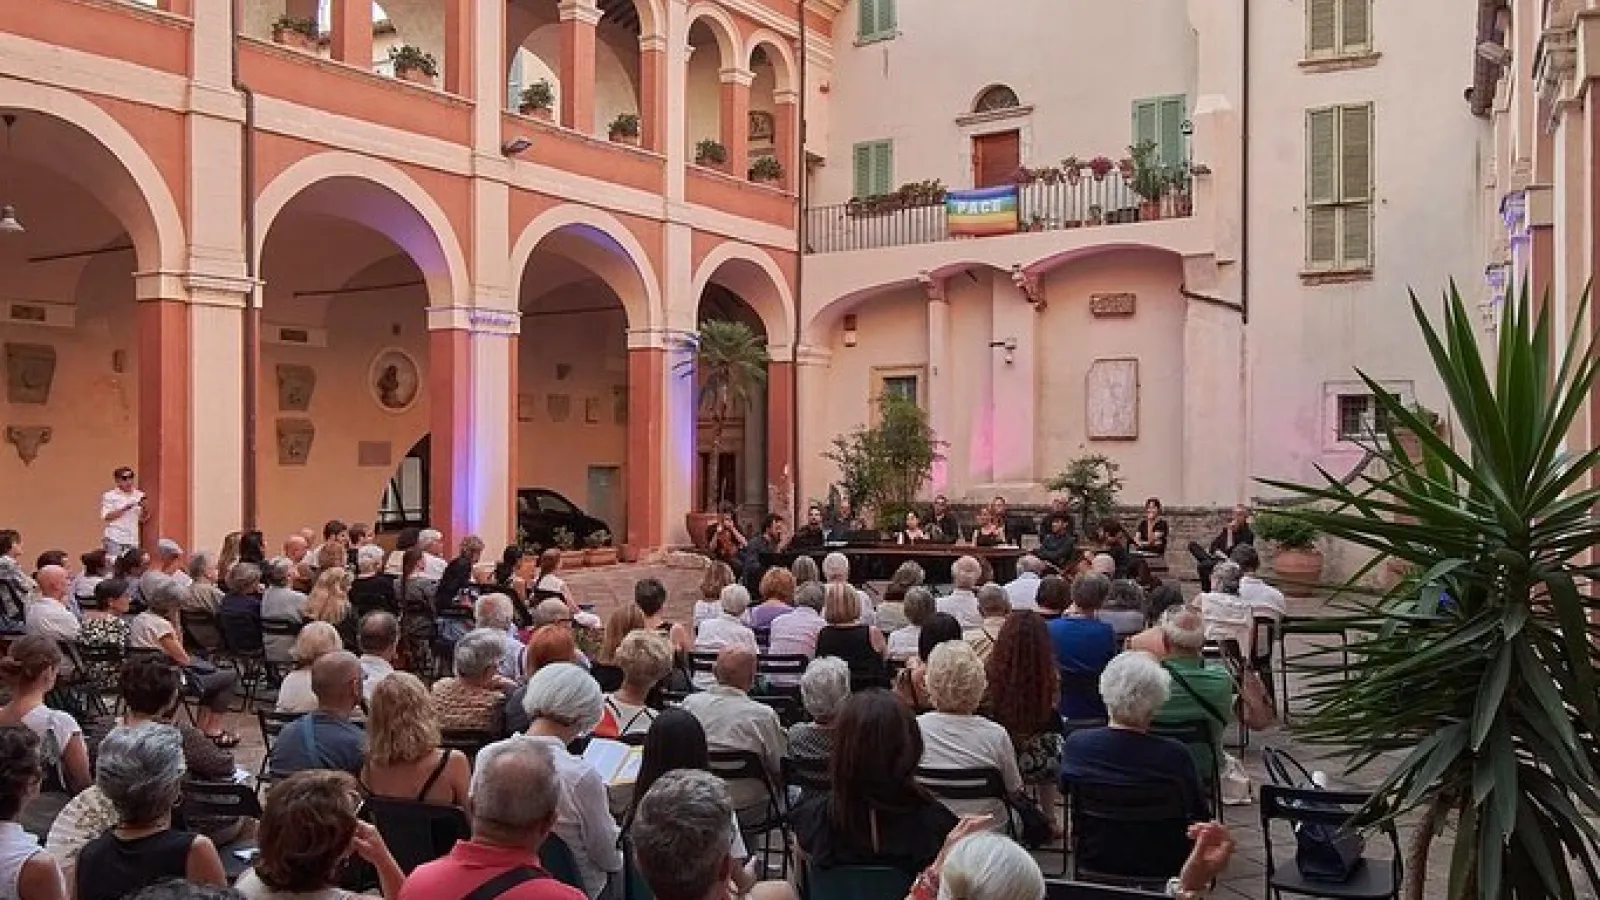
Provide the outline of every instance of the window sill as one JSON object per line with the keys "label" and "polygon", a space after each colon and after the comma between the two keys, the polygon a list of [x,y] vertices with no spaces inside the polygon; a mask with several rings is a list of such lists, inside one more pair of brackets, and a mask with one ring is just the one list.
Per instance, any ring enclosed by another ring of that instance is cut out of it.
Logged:
{"label": "window sill", "polygon": [[1298,64],[1301,69],[1308,73],[1319,73],[1345,71],[1374,67],[1380,61],[1382,54],[1375,51],[1341,54],[1331,56],[1302,59]]}
{"label": "window sill", "polygon": [[1311,287],[1373,281],[1373,269],[1370,265],[1366,267],[1310,271],[1301,271],[1300,278],[1302,284]]}
{"label": "window sill", "polygon": [[855,47],[861,47],[893,40],[899,36],[900,32],[897,30],[870,35],[858,36],[855,42]]}

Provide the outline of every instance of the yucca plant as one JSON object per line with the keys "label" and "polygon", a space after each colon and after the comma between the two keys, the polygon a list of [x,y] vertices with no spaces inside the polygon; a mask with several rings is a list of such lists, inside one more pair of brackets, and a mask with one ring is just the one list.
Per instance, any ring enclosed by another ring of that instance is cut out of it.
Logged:
{"label": "yucca plant", "polygon": [[[1359,590],[1353,578],[1338,597],[1340,623],[1370,636],[1353,646],[1348,669],[1336,650],[1313,650],[1302,660],[1311,679],[1309,719],[1298,730],[1307,740],[1340,748],[1356,771],[1385,754],[1403,755],[1362,816],[1372,822],[1422,811],[1407,845],[1407,898],[1421,898],[1431,838],[1450,825],[1455,845],[1449,869],[1450,898],[1575,897],[1573,869],[1596,886],[1600,836],[1590,818],[1600,814],[1596,630],[1587,617],[1600,606],[1586,586],[1596,571],[1582,556],[1600,542],[1591,476],[1600,452],[1568,453],[1565,444],[1576,416],[1588,404],[1597,373],[1586,290],[1560,353],[1556,333],[1568,331],[1549,302],[1534,309],[1527,288],[1507,292],[1492,360],[1481,353],[1471,317],[1452,283],[1444,298],[1443,321],[1435,326],[1412,295],[1412,306],[1439,378],[1447,391],[1457,447],[1440,437],[1425,414],[1361,375],[1387,414],[1387,441],[1374,448],[1386,470],[1344,485],[1324,471],[1320,486],[1264,482],[1317,505],[1281,511],[1376,554],[1362,574],[1394,558],[1410,572],[1388,592]],[[1403,429],[1420,439],[1420,458],[1412,458],[1398,438]]]}
{"label": "yucca plant", "polygon": [[[685,377],[699,377],[698,407],[712,419],[711,459],[718,460],[728,419],[738,411],[748,407],[758,389],[765,383],[769,358],[764,339],[743,322],[710,319],[702,322],[694,344],[693,355],[677,364],[678,373]],[[720,509],[724,499],[721,495],[721,479],[717,479],[716,509]]]}

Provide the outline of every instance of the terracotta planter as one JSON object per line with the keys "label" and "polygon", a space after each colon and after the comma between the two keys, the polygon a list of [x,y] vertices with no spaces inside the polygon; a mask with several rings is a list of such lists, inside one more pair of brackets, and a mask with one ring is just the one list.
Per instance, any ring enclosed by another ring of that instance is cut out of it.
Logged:
{"label": "terracotta planter", "polygon": [[294,29],[274,29],[273,36],[274,42],[284,46],[307,52],[314,52],[317,48],[317,39]]}
{"label": "terracotta planter", "polygon": [[428,75],[423,69],[412,67],[396,70],[396,76],[401,80],[430,87],[434,85],[434,76]]}
{"label": "terracotta planter", "polygon": [[690,512],[685,514],[685,527],[689,534],[693,546],[699,549],[706,549],[707,531],[717,519],[717,514],[709,512]]}
{"label": "terracotta planter", "polygon": [[727,173],[727,161],[717,162],[697,157],[695,162],[697,166],[717,171]]}
{"label": "terracotta planter", "polygon": [[1318,550],[1278,548],[1271,564],[1277,577],[1277,585],[1288,597],[1314,597],[1321,582],[1325,556]]}
{"label": "terracotta planter", "polygon": [[641,145],[641,138],[639,134],[612,133],[608,136],[611,142],[637,147]]}
{"label": "terracotta planter", "polygon": [[582,568],[586,563],[587,550],[561,550],[561,564],[563,568],[568,569]]}
{"label": "terracotta planter", "polygon": [[521,115],[528,116],[548,122],[553,120],[553,109],[546,107],[537,107],[526,104],[519,105],[519,112]]}
{"label": "terracotta planter", "polygon": [[587,566],[592,567],[610,565],[617,563],[619,559],[619,550],[615,547],[587,548],[585,562]]}
{"label": "terracotta planter", "polygon": [[775,184],[778,180],[778,178],[769,176],[752,176],[750,179],[754,184],[769,185]]}
{"label": "terracotta planter", "polygon": [[1155,221],[1162,218],[1161,211],[1161,204],[1159,200],[1141,200],[1138,209],[1139,221]]}

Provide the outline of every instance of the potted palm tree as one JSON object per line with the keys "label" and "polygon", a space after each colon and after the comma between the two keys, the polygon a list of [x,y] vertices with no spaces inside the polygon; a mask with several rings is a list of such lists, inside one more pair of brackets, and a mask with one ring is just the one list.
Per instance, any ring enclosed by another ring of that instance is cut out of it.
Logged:
{"label": "potted palm tree", "polygon": [[698,142],[696,146],[695,159],[696,164],[704,167],[721,169],[727,163],[727,151],[724,145],[715,139],[705,139]]}
{"label": "potted palm tree", "polygon": [[553,107],[555,100],[554,88],[547,79],[541,79],[524,88],[520,94],[518,112],[523,115],[528,115],[548,121],[553,118]]}
{"label": "potted palm tree", "polygon": [[273,26],[272,36],[275,43],[308,52],[317,50],[319,31],[317,20],[313,18],[302,19],[286,15],[276,20]]}
{"label": "potted palm tree", "polygon": [[[710,458],[719,460],[728,419],[748,407],[757,390],[765,383],[769,358],[764,339],[743,322],[709,319],[701,323],[690,357],[676,364],[680,376],[699,378],[698,408],[712,420]],[[721,495],[721,482],[718,478],[710,509],[686,512],[685,525],[696,546],[703,546],[707,530],[727,498]]]}
{"label": "potted palm tree", "polygon": [[413,45],[405,44],[390,48],[388,55],[396,77],[402,80],[431,86],[438,74],[437,59],[432,55]]}
{"label": "potted palm tree", "polygon": [[628,113],[620,113],[610,123],[608,131],[608,137],[610,141],[635,146],[640,146],[640,120],[638,114]]}
{"label": "potted palm tree", "polygon": [[[1340,590],[1328,626],[1362,635],[1342,657],[1336,641],[1295,661],[1309,675],[1308,718],[1297,726],[1298,738],[1330,747],[1355,770],[1381,759],[1384,771],[1358,823],[1407,820],[1404,899],[1420,899],[1430,868],[1447,870],[1450,898],[1573,898],[1593,891],[1600,860],[1594,821],[1600,814],[1600,651],[1594,642],[1597,600],[1588,553],[1600,543],[1599,492],[1593,482],[1600,451],[1573,452],[1566,440],[1596,385],[1597,359],[1587,291],[1564,306],[1549,299],[1535,305],[1527,288],[1508,287],[1495,340],[1480,345],[1477,314],[1450,285],[1437,322],[1412,298],[1413,311],[1446,397],[1454,444],[1433,431],[1429,419],[1362,374],[1391,431],[1389,442],[1374,449],[1383,465],[1369,468],[1347,484],[1327,475],[1316,484],[1265,483],[1317,504],[1282,512],[1375,554],[1366,571],[1388,557],[1410,563],[1409,576],[1384,591],[1364,586],[1360,571]],[[1418,437],[1420,459],[1398,452],[1400,427]],[[1429,865],[1436,835],[1449,831],[1449,858]],[[1585,888],[1576,887],[1574,873],[1584,873]]]}

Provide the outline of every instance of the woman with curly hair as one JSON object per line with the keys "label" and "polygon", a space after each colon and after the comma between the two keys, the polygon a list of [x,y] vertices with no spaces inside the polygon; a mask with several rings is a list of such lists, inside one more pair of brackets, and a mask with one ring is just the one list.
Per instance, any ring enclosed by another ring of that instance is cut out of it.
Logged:
{"label": "woman with curly hair", "polygon": [[272,787],[261,821],[259,835],[260,854],[253,868],[241,877],[234,887],[249,900],[355,900],[359,895],[339,889],[338,883],[345,861],[353,855],[375,866],[382,895],[391,900],[400,894],[406,878],[375,827],[357,818],[363,801],[358,782],[347,773],[327,770],[307,770],[292,775]]}
{"label": "woman with curly hair", "polygon": [[471,769],[465,753],[442,747],[436,703],[423,683],[412,673],[397,672],[381,680],[372,692],[367,726],[368,750],[360,781],[371,795],[433,804],[465,806]]}
{"label": "woman with curly hair", "polygon": [[1056,714],[1059,686],[1059,676],[1046,623],[1031,611],[1012,612],[1002,625],[987,664],[990,718],[1004,728],[1010,736],[1023,782],[1037,787],[1040,803],[1058,834],[1060,825],[1054,820],[1058,797],[1057,783],[1064,742],[1060,717]]}
{"label": "woman with curly hair", "polygon": [[333,626],[339,634],[344,648],[353,651],[358,650],[357,637],[359,622],[357,613],[349,598],[353,580],[347,570],[340,565],[320,570],[304,609],[305,620],[325,622]]}

